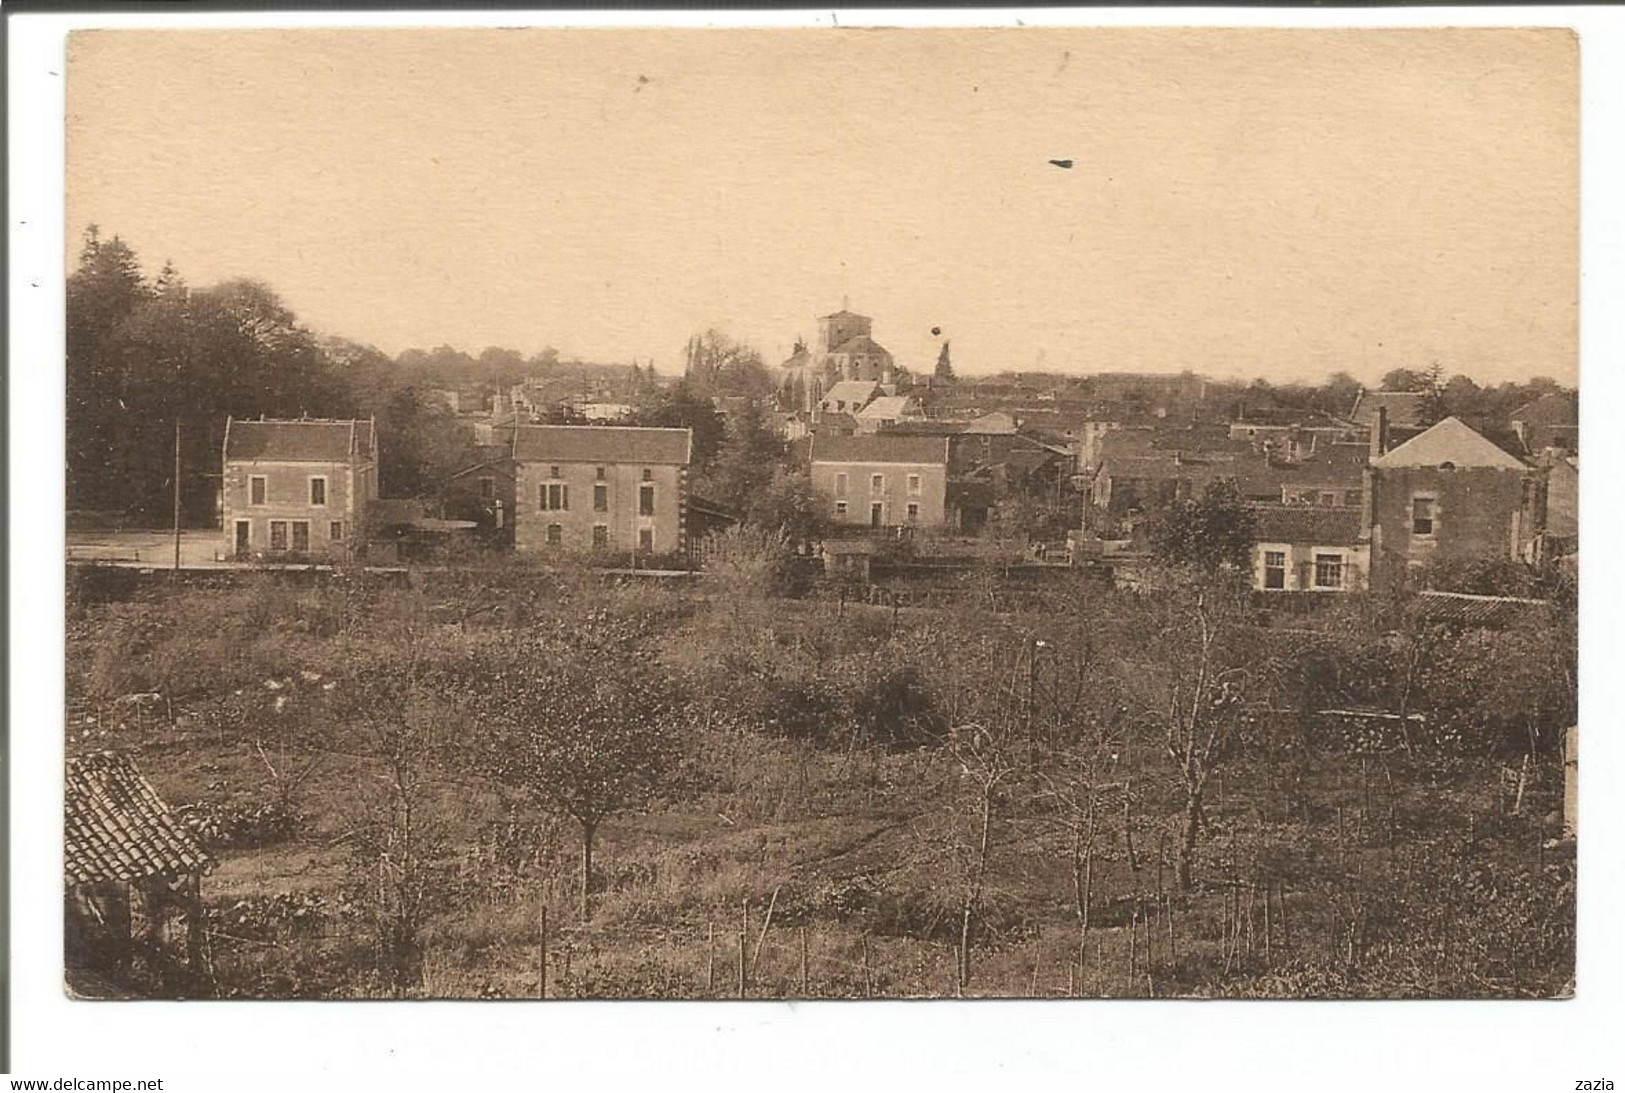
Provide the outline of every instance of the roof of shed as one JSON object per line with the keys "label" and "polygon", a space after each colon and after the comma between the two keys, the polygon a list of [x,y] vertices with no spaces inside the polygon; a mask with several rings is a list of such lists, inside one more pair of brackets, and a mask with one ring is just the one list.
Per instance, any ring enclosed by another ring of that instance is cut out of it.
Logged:
{"label": "roof of shed", "polygon": [[114,881],[131,881],[154,877],[172,878],[210,871],[215,863],[127,756],[110,751],[69,758],[66,771],[64,872],[69,885]]}
{"label": "roof of shed", "polygon": [[686,428],[663,428],[628,426],[568,426],[528,425],[518,427],[514,443],[514,458],[520,462],[601,463],[630,463],[684,465],[690,463],[691,431]]}

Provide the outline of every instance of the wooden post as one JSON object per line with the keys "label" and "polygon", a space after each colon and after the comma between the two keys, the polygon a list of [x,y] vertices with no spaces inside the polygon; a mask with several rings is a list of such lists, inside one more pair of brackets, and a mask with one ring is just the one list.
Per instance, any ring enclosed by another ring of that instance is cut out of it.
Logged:
{"label": "wooden post", "polygon": [[746,997],[746,956],[748,921],[748,900],[742,900],[738,940],[737,981],[736,985],[737,997],[742,998]]}
{"label": "wooden post", "polygon": [[707,930],[706,990],[708,994],[714,991],[715,981],[715,973],[714,924],[708,921]]}
{"label": "wooden post", "polygon": [[1523,758],[1517,783],[1516,795],[1512,811],[1512,815],[1520,815],[1526,786],[1530,760],[1530,754],[1526,752]]}
{"label": "wooden post", "polygon": [[802,997],[810,997],[809,990],[809,959],[807,931],[805,926],[798,927],[800,947],[800,989]]}
{"label": "wooden post", "polygon": [[1175,929],[1174,925],[1172,899],[1171,895],[1164,895],[1164,909],[1166,929],[1166,935],[1170,969],[1171,973],[1177,965],[1177,952],[1175,940]]}
{"label": "wooden post", "polygon": [[1284,881],[1279,881],[1277,885],[1277,899],[1281,924],[1282,939],[1284,947],[1290,949],[1292,945],[1290,934],[1289,916],[1285,894]]}
{"label": "wooden post", "polygon": [[769,929],[775,908],[779,889],[775,888],[772,894],[757,941],[753,950],[750,965],[750,971],[754,975],[762,948]]}
{"label": "wooden post", "polygon": [[539,942],[540,952],[538,965],[539,987],[539,998],[547,999],[548,926],[547,906],[544,902],[539,909]]}
{"label": "wooden post", "polygon": [[563,961],[561,982],[569,982],[571,978],[571,949],[566,946],[563,950]]}
{"label": "wooden post", "polygon": [[862,940],[862,966],[864,981],[865,998],[872,998],[872,981],[868,939],[866,935]]}
{"label": "wooden post", "polygon": [[1273,927],[1271,909],[1270,886],[1266,883],[1263,890],[1264,900],[1264,963],[1266,968],[1272,967],[1273,961]]}
{"label": "wooden post", "polygon": [[1076,997],[1078,993],[1078,987],[1077,966],[1069,959],[1067,963],[1068,979],[1067,993],[1069,997]]}
{"label": "wooden post", "polygon": [[1127,991],[1131,996],[1134,990],[1135,974],[1137,967],[1138,910],[1135,905],[1131,910],[1130,932],[1129,936],[1130,942],[1128,957]]}

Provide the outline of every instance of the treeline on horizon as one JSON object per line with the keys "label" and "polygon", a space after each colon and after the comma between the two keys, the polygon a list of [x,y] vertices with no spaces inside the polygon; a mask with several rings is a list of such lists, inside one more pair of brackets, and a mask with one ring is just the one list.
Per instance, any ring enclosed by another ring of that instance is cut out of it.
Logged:
{"label": "treeline on horizon", "polygon": [[[189,525],[213,521],[226,417],[375,417],[379,428],[380,478],[386,497],[427,496],[451,473],[475,458],[473,434],[431,388],[505,388],[535,377],[578,388],[591,384],[634,405],[634,420],[651,425],[688,425],[696,430],[697,471],[704,476],[729,439],[709,400],[712,395],[770,396],[777,391],[776,376],[757,351],[713,330],[689,338],[684,349],[687,378],[659,376],[653,362],[603,363],[567,358],[551,346],[531,355],[492,345],[475,355],[447,345],[407,349],[392,357],[370,345],[311,331],[266,284],[246,277],[193,289],[170,263],[150,278],[127,243],[89,227],[66,291],[66,493],[69,512],[115,513],[133,523],[166,523],[172,508],[175,428],[180,423],[182,517]],[[1422,370],[1396,369],[1383,378],[1381,389],[1428,391],[1439,414],[1500,421],[1530,398],[1566,389],[1548,377],[1481,387],[1465,375],[1447,375],[1437,366]],[[1363,385],[1344,371],[1319,384],[1208,382],[1207,411],[1226,415],[1272,407],[1346,413]],[[1041,377],[1031,372],[962,377],[963,384],[1019,381],[1025,387]],[[1088,377],[1049,375],[1057,386],[1088,392]],[[759,458],[766,438],[750,438]]]}

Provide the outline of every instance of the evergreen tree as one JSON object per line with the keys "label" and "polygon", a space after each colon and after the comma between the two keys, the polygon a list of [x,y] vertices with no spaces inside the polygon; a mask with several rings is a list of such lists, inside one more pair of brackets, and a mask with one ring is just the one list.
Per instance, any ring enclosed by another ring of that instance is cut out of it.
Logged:
{"label": "evergreen tree", "polygon": [[934,376],[938,379],[952,382],[955,378],[950,356],[950,342],[944,340],[935,367]]}

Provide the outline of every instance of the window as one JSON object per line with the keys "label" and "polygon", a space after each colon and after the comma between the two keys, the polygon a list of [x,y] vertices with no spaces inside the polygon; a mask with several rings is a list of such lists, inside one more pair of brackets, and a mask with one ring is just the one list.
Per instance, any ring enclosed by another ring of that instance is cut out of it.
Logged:
{"label": "window", "polygon": [[310,551],[310,521],[292,521],[292,545],[294,551],[303,553]]}
{"label": "window", "polygon": [[644,516],[653,516],[655,512],[655,488],[653,484],[645,483],[640,485],[639,492],[639,515]]}
{"label": "window", "polygon": [[269,549],[273,551],[286,551],[288,547],[288,521],[274,520],[269,523],[270,539]]}
{"label": "window", "polygon": [[1285,589],[1286,565],[1286,553],[1282,551],[1266,551],[1264,555],[1264,585],[1265,589],[1280,590]]}
{"label": "window", "polygon": [[907,520],[911,525],[918,522],[920,507],[917,502],[909,502],[907,505]]}
{"label": "window", "polygon": [[1340,589],[1343,585],[1343,556],[1336,554],[1318,554],[1314,555],[1315,588]]}
{"label": "window", "polygon": [[841,472],[835,475],[835,484],[834,488],[836,497],[843,497],[847,495],[848,481],[848,477],[847,473]]}
{"label": "window", "polygon": [[478,479],[478,490],[479,496],[482,501],[490,501],[494,499],[495,495],[495,485],[494,478],[488,477],[482,477]]}
{"label": "window", "polygon": [[250,499],[250,505],[266,505],[266,480],[264,476],[255,475],[249,477]]}
{"label": "window", "polygon": [[653,552],[654,548],[654,532],[652,528],[642,528],[639,532],[639,546],[642,551],[648,553]]}
{"label": "window", "polygon": [[343,522],[335,520],[330,522],[329,529],[329,538],[333,541],[339,541],[343,539]]}
{"label": "window", "polygon": [[645,482],[652,481],[652,470],[648,468],[643,468],[641,474],[641,480]]}
{"label": "window", "polygon": [[608,530],[608,525],[598,524],[593,526],[592,533],[592,544],[595,549],[601,549],[607,547],[609,541]]}
{"label": "window", "polygon": [[606,480],[607,474],[606,468],[603,466],[599,466],[595,468],[595,477],[598,481],[602,481]]}
{"label": "window", "polygon": [[845,517],[848,510],[848,506],[846,500],[837,500],[835,503],[835,512],[838,517]]}
{"label": "window", "polygon": [[1412,535],[1422,537],[1429,537],[1435,534],[1436,515],[1435,510],[1435,498],[1419,496],[1412,499]]}
{"label": "window", "polygon": [[1332,507],[1338,505],[1338,500],[1337,495],[1333,492],[1320,492],[1320,505],[1328,507]]}
{"label": "window", "polygon": [[595,484],[593,488],[593,512],[608,512],[608,487],[604,484]]}
{"label": "window", "polygon": [[1356,507],[1362,504],[1362,491],[1357,489],[1345,490],[1344,497],[1344,505],[1351,507]]}
{"label": "window", "polygon": [[563,529],[561,524],[549,524],[547,528],[547,541],[548,545],[553,546],[561,545],[563,540]]}
{"label": "window", "polygon": [[539,507],[541,511],[566,511],[569,507],[569,499],[568,484],[556,483],[545,483],[539,487]]}
{"label": "window", "polygon": [[908,493],[912,495],[919,495],[921,492],[921,476],[918,474],[909,474],[907,480]]}
{"label": "window", "polygon": [[560,466],[551,464],[549,476],[554,479],[558,479],[562,477],[560,471]]}
{"label": "window", "polygon": [[327,480],[325,476],[312,476],[309,481],[310,505],[324,508],[327,502]]}
{"label": "window", "polygon": [[880,474],[871,474],[871,492],[876,494],[884,492],[884,475]]}

